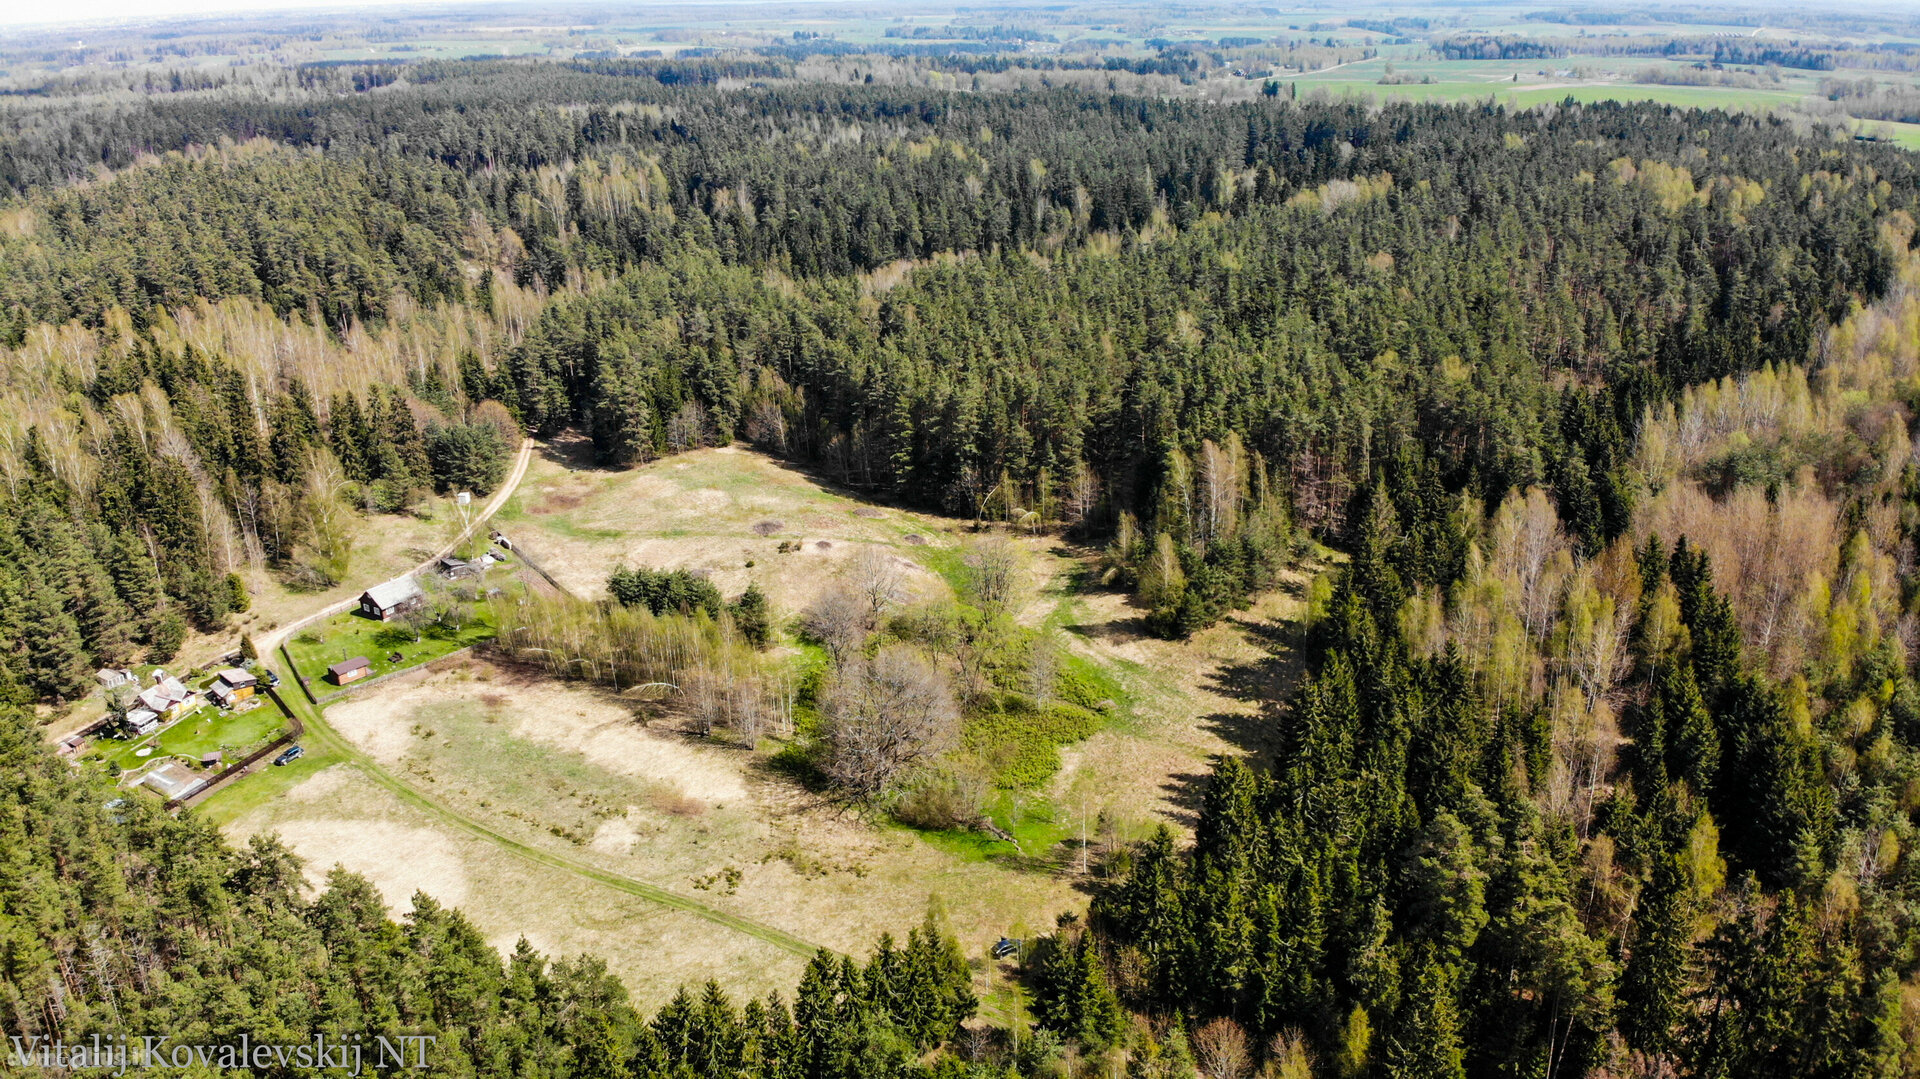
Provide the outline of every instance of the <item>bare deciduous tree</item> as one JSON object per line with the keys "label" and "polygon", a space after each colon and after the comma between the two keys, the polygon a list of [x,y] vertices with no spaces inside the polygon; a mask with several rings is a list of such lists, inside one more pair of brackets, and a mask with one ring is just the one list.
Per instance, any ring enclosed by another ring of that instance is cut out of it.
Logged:
{"label": "bare deciduous tree", "polygon": [[1268,1070],[1264,1073],[1275,1079],[1313,1079],[1316,1061],[1303,1033],[1298,1028],[1289,1028],[1274,1035],[1270,1043],[1267,1056],[1269,1063]]}
{"label": "bare deciduous tree", "polygon": [[837,784],[860,797],[870,798],[884,791],[914,765],[947,749],[958,735],[959,711],[943,675],[907,645],[883,647],[872,659],[856,658],[842,664],[824,698],[823,733],[827,750],[824,770]]}
{"label": "bare deciduous tree", "polygon": [[870,618],[874,620],[887,609],[904,599],[907,589],[906,576],[898,559],[879,547],[866,546],[856,551],[843,573],[845,580],[867,605]]}
{"label": "bare deciduous tree", "polygon": [[699,669],[680,676],[679,689],[697,731],[704,736],[711,736],[714,730],[725,725],[727,717],[727,693],[723,680],[710,670]]}
{"label": "bare deciduous tree", "polygon": [[875,625],[873,613],[865,599],[843,583],[837,582],[829,587],[803,612],[802,623],[807,632],[826,647],[836,662],[841,662],[858,650]]}
{"label": "bare deciduous tree", "polygon": [[1208,543],[1232,536],[1236,531],[1247,482],[1245,449],[1237,435],[1229,435],[1224,445],[1216,445],[1212,440],[1203,440],[1198,461],[1199,515],[1197,530],[1200,540]]}
{"label": "bare deciduous tree", "polygon": [[1092,469],[1083,461],[1077,464],[1069,478],[1064,507],[1069,524],[1078,524],[1086,520],[1098,503],[1099,493],[1099,481]]}
{"label": "bare deciduous tree", "polygon": [[313,447],[304,463],[302,491],[299,504],[302,542],[309,563],[332,583],[346,578],[354,544],[351,511],[344,498],[350,484],[333,453]]}
{"label": "bare deciduous tree", "polygon": [[1200,1074],[1208,1079],[1243,1079],[1251,1073],[1252,1061],[1245,1033],[1239,1025],[1227,1018],[1218,1018],[1199,1028],[1193,1035],[1192,1044],[1195,1062]]}
{"label": "bare deciduous tree", "polygon": [[1496,575],[1508,581],[1518,601],[1522,622],[1534,637],[1543,638],[1550,629],[1561,583],[1571,567],[1571,542],[1562,529],[1556,510],[1546,492],[1537,487],[1528,489],[1523,496],[1511,496],[1502,503],[1493,522],[1493,562]]}
{"label": "bare deciduous tree", "polygon": [[1562,641],[1566,668],[1584,698],[1585,708],[1594,709],[1612,691],[1627,669],[1631,656],[1628,646],[1635,614],[1633,605],[1618,603],[1614,597],[1598,587],[1590,568],[1583,566],[1574,576],[1564,605]]}
{"label": "bare deciduous tree", "polygon": [[1027,671],[1030,694],[1043,707],[1052,702],[1059,662],[1058,647],[1055,637],[1050,632],[1041,632],[1032,642]]}
{"label": "bare deciduous tree", "polygon": [[744,432],[748,439],[769,452],[784,456],[788,451],[788,429],[784,412],[774,400],[763,397],[754,404],[747,417]]}
{"label": "bare deciduous tree", "polygon": [[1674,483],[1638,515],[1648,531],[1668,542],[1682,536],[1709,556],[1716,587],[1729,593],[1747,645],[1766,657],[1775,676],[1784,678],[1800,666],[1807,643],[1809,596],[1814,576],[1835,579],[1844,542],[1839,507],[1812,485],[1788,489],[1771,498],[1751,484],[1717,500],[1693,482]]}
{"label": "bare deciduous tree", "polygon": [[765,723],[769,703],[766,685],[750,671],[702,667],[683,672],[678,679],[678,689],[694,728],[701,735],[711,737],[719,731],[729,731],[738,742],[750,747],[756,744]]}
{"label": "bare deciduous tree", "polygon": [[415,643],[419,642],[426,628],[436,622],[436,613],[431,604],[423,601],[406,608],[399,612],[394,621],[407,632]]}
{"label": "bare deciduous tree", "polygon": [[672,451],[679,452],[706,444],[708,436],[708,418],[705,410],[696,400],[689,400],[669,419],[666,430],[667,443]]}
{"label": "bare deciduous tree", "polygon": [[1021,564],[1020,552],[1010,540],[1002,536],[994,536],[973,544],[966,556],[968,592],[975,605],[990,614],[1006,613],[1012,605],[1019,583]]}

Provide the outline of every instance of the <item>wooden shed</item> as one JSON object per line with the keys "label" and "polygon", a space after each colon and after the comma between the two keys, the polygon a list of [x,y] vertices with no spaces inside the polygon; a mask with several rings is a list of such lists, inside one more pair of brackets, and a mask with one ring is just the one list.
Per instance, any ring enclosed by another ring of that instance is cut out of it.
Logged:
{"label": "wooden shed", "polygon": [[344,685],[365,677],[371,674],[371,661],[365,657],[356,657],[328,666],[327,675],[336,685]]}

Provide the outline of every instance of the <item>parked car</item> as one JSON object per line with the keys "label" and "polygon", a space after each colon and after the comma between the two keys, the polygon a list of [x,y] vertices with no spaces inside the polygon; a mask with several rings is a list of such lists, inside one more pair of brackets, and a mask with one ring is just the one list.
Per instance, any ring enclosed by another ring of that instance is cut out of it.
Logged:
{"label": "parked car", "polygon": [[271,688],[279,686],[280,678],[275,670],[267,669],[262,672],[261,678],[262,682],[267,686]]}
{"label": "parked car", "polygon": [[284,766],[304,756],[304,750],[302,746],[295,744],[284,751],[272,762],[277,766]]}

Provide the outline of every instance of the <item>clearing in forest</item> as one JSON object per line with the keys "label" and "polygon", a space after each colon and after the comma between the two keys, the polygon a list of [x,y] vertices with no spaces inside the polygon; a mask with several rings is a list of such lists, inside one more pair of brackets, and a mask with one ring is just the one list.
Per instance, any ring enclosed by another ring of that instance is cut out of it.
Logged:
{"label": "clearing in forest", "polygon": [[[881,931],[903,934],[938,893],[969,953],[980,954],[998,935],[1040,929],[1087,902],[1085,868],[1097,871],[1102,848],[1165,823],[1187,828],[1216,755],[1267,752],[1282,720],[1275,706],[1295,676],[1285,639],[1302,603],[1306,574],[1185,643],[1151,639],[1126,596],[1091,584],[1095,555],[1047,535],[1021,536],[1027,595],[1016,616],[1023,625],[1046,628],[1114,694],[1107,726],[1062,750],[1060,771],[1035,788],[1004,793],[992,814],[1019,844],[978,833],[920,832],[848,811],[769,767],[768,755],[684,733],[654,705],[470,656],[450,657],[329,703],[324,720],[358,751],[447,812],[435,815],[316,745],[317,759],[276,780],[277,798],[221,793],[206,809],[234,835],[276,830],[304,857],[316,882],[336,862],[368,875],[398,907],[419,889],[463,908],[495,942],[509,947],[520,934],[550,953],[601,953],[645,1002],[661,1002],[680,984],[712,977],[753,992],[793,984],[802,959],[737,929],[662,907],[559,867],[532,863],[509,849],[514,844],[648,885],[830,948],[861,953]],[[577,596],[604,596],[606,577],[619,565],[702,570],[729,599],[757,581],[787,625],[855,551],[875,545],[911,566],[910,584],[925,598],[948,595],[959,578],[973,523],[872,504],[790,465],[744,448],[698,450],[622,472],[593,469],[565,442],[540,454],[497,524],[516,546]],[[455,817],[500,837],[490,843]]]}
{"label": "clearing in forest", "polygon": [[[602,690],[552,681],[469,657],[457,657],[399,676],[327,708],[326,722],[360,751],[431,800],[521,845],[646,883],[836,950],[863,953],[882,931],[902,934],[922,916],[929,894],[942,896],[969,951],[981,952],[1003,931],[1050,925],[1056,912],[1084,904],[1068,876],[988,863],[941,849],[905,829],[876,825],[771,773],[757,755],[645,723],[640,705]],[[592,951],[605,956],[638,995],[657,1005],[682,981],[712,978],[758,992],[795,983],[804,959],[708,921],[655,907],[624,930],[615,926],[648,904],[601,885],[515,856],[394,797],[347,765],[323,770],[228,823],[230,835],[277,831],[305,860],[316,883],[336,863],[371,877],[390,903],[403,908],[416,888],[464,909],[494,942],[510,947],[520,934],[556,955]]]}
{"label": "clearing in forest", "polygon": [[863,547],[880,547],[904,557],[915,567],[911,585],[925,595],[944,594],[947,585],[921,567],[928,549],[952,549],[965,522],[914,513],[859,500],[784,462],[747,449],[726,447],[693,450],[626,471],[593,468],[590,445],[583,438],[563,436],[540,447],[519,490],[496,517],[496,525],[568,590],[581,597],[604,597],[608,575],[619,566],[693,570],[706,576],[729,598],[757,580],[777,609],[790,614],[805,607],[840,567]]}
{"label": "clearing in forest", "polygon": [[[974,522],[874,503],[789,463],[741,446],[693,450],[625,471],[596,468],[586,439],[567,435],[540,447],[519,490],[498,517],[500,528],[568,590],[582,597],[605,597],[607,577],[618,565],[703,572],[729,600],[754,581],[769,595],[777,619],[791,621],[862,547],[878,547],[912,568],[909,585],[924,598],[948,595],[960,577]],[[1093,737],[1062,749],[1063,768],[1044,788],[1016,797],[1010,812],[1037,825],[1014,833],[1046,843],[1077,842],[1083,823],[1106,813],[1113,835],[1136,835],[1164,820],[1182,826],[1190,819],[1212,758],[1223,753],[1266,753],[1277,735],[1278,708],[1297,674],[1287,642],[1314,566],[1288,574],[1283,588],[1182,643],[1152,638],[1128,596],[1093,583],[1095,552],[1065,543],[1057,535],[1013,535],[1025,556],[1027,602],[1018,617],[1024,625],[1052,627],[1072,654],[1090,662],[1116,694],[1115,719]],[[1004,854],[1011,849],[986,837],[944,836],[953,847]]]}

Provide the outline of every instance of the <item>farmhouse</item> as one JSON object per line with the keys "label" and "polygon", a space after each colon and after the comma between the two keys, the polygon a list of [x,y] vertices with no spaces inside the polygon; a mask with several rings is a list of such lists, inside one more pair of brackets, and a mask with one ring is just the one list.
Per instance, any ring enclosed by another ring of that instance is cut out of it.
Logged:
{"label": "farmhouse", "polygon": [[154,685],[138,693],[127,713],[127,723],[135,735],[145,735],[186,713],[195,701],[195,695],[181,683],[163,670],[155,670],[152,674]]}
{"label": "farmhouse", "polygon": [[209,695],[223,707],[231,709],[239,703],[253,696],[256,690],[258,679],[248,671],[237,668],[231,668],[220,672],[214,684],[209,690]]}
{"label": "farmhouse", "polygon": [[327,672],[328,677],[337,685],[344,685],[371,674],[371,663],[367,657],[355,657],[329,666]]}
{"label": "farmhouse", "polygon": [[425,605],[426,597],[418,582],[410,575],[394,579],[367,590],[360,598],[360,610],[363,615],[383,621]]}

